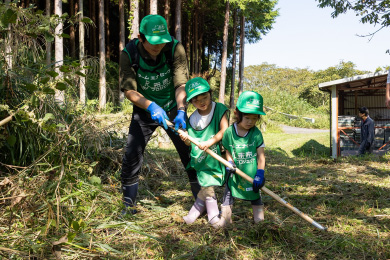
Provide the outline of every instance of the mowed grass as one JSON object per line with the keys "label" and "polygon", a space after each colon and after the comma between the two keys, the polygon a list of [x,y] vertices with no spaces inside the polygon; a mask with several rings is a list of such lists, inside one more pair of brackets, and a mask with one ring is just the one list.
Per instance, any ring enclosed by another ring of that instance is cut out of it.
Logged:
{"label": "mowed grass", "polygon": [[[327,233],[319,230],[268,196],[263,194],[266,210],[264,223],[253,225],[250,202],[236,200],[233,209],[233,226],[217,231],[207,224],[207,215],[202,215],[193,225],[187,225],[181,220],[192,206],[193,200],[185,172],[174,149],[161,149],[150,146],[146,155],[140,182],[138,214],[123,217],[120,213],[122,209],[119,176],[119,170],[102,183],[87,184],[84,180],[74,179],[72,183],[62,189],[61,214],[56,214],[56,199],[37,209],[31,219],[33,201],[26,199],[13,206],[8,205],[1,208],[0,251],[5,260],[11,256],[17,259],[32,255],[41,258],[53,258],[52,249],[60,250],[61,259],[260,259],[390,259],[390,170],[389,157],[342,158],[336,161],[329,158],[329,134],[294,135],[266,133],[264,137],[266,144],[266,186],[271,190],[327,228]],[[73,240],[59,243],[62,247],[53,247],[53,242],[64,236],[71,236]],[[223,189],[219,188],[216,193],[220,202],[222,197]],[[14,189],[19,187],[18,177],[13,177]],[[23,187],[36,186],[24,180]],[[77,229],[74,219],[81,223]],[[71,184],[71,193],[65,194]],[[59,219],[58,228],[53,220]],[[40,178],[45,179],[43,172]]]}

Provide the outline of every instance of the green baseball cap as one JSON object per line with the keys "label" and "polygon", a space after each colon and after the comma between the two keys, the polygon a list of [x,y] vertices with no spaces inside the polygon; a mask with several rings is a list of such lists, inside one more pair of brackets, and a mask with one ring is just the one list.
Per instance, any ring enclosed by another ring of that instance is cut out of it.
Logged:
{"label": "green baseball cap", "polygon": [[187,102],[193,98],[194,97],[203,93],[205,93],[209,91],[210,90],[210,86],[208,82],[204,79],[200,77],[196,77],[188,81],[185,86],[185,89],[187,97]]}
{"label": "green baseball cap", "polygon": [[239,97],[237,103],[237,108],[240,112],[244,113],[253,114],[266,115],[266,114],[263,110],[263,97],[259,94],[253,91],[244,91]]}
{"label": "green baseball cap", "polygon": [[166,20],[161,16],[159,15],[148,15],[143,18],[140,25],[140,32],[145,35],[146,38],[149,43],[153,45],[167,43],[172,41],[171,35],[169,33]]}

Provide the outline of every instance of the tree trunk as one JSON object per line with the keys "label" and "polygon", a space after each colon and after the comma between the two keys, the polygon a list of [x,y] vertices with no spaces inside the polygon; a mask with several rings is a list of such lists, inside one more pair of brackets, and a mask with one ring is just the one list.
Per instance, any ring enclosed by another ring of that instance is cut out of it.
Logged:
{"label": "tree trunk", "polygon": [[105,20],[106,38],[106,59],[109,60],[110,60],[111,53],[110,42],[110,31],[109,26],[110,22],[109,11],[110,0],[105,0]]}
{"label": "tree trunk", "polygon": [[[52,43],[53,42],[46,41],[46,65],[49,66],[50,66],[51,62]],[[46,7],[45,12],[46,10],[46,16],[49,17],[50,17],[51,13],[51,2],[50,0],[46,0]]]}
{"label": "tree trunk", "polygon": [[240,61],[239,66],[239,96],[243,91],[244,73],[244,56],[245,38],[245,18],[243,14],[241,16],[240,27],[241,31],[240,38],[240,52],[239,56]]}
{"label": "tree trunk", "polygon": [[[84,48],[84,36],[85,38],[84,29],[84,23],[82,22],[84,10],[83,12],[83,0],[79,0],[79,10],[80,14],[79,19],[79,59],[80,61],[81,73],[85,74],[85,70],[84,68],[85,64],[84,55],[85,57]],[[79,78],[79,82],[80,102],[81,104],[85,104],[86,100],[86,91],[85,86],[86,78],[81,76]]]}
{"label": "tree trunk", "polygon": [[196,75],[197,74],[199,73],[198,68],[198,31],[199,9],[198,11],[199,5],[199,0],[195,0],[194,2],[194,6],[195,10],[194,11],[195,15],[194,20],[194,26],[193,45],[194,54],[193,58],[194,62],[193,63],[193,71]]}
{"label": "tree trunk", "polygon": [[186,21],[188,22],[187,31],[187,36],[186,51],[188,59],[188,68],[190,68],[190,74],[192,74],[192,60],[191,43],[191,20],[189,19]]}
{"label": "tree trunk", "polygon": [[131,12],[133,17],[131,29],[131,39],[137,38],[139,33],[139,1],[137,0],[132,0],[130,6],[131,4]]}
{"label": "tree trunk", "polygon": [[[119,0],[119,24],[120,28],[119,33],[119,60],[120,58],[119,64],[121,64],[121,53],[122,51],[125,47],[125,26],[124,7],[124,0]],[[124,99],[124,94],[121,90],[121,80],[120,82],[121,77],[119,76],[118,83],[119,91],[119,103],[122,103]],[[121,71],[120,65],[119,67],[119,75],[120,75]],[[131,9],[131,4],[130,7]]]}
{"label": "tree trunk", "polygon": [[[70,39],[70,54],[71,58],[75,58],[76,56],[75,49],[76,51],[75,40],[75,28],[73,24],[70,24],[70,35],[69,33]],[[74,0],[69,0],[70,13],[70,17],[74,16],[75,14],[75,7]]]}
{"label": "tree trunk", "polygon": [[[57,78],[58,78],[62,79],[63,77],[62,73],[59,68],[63,65],[63,38],[59,36],[63,33],[63,24],[64,23],[60,22],[55,29],[55,55],[56,69],[55,69],[58,74]],[[62,0],[55,0],[54,3],[54,13],[60,17],[62,16]],[[64,104],[64,92],[56,89],[55,94],[55,100],[57,104],[62,105]]]}
{"label": "tree trunk", "polygon": [[219,100],[220,103],[224,104],[225,97],[226,79],[226,73],[227,53],[228,37],[229,17],[229,1],[226,1],[225,18],[224,26],[223,39],[222,59],[221,64],[221,79],[220,83]]}
{"label": "tree trunk", "polygon": [[170,28],[170,18],[169,20],[170,14],[170,2],[169,0],[165,0],[164,11],[164,16],[167,22],[168,28]]}
{"label": "tree trunk", "polygon": [[150,0],[150,14],[158,14],[157,10],[158,10],[157,0]]}
{"label": "tree trunk", "polygon": [[101,110],[105,107],[106,103],[106,73],[105,66],[106,68],[105,55],[105,31],[104,26],[105,28],[104,19],[104,0],[99,0],[99,14],[98,18],[99,22],[99,110]]}
{"label": "tree trunk", "polygon": [[235,105],[234,100],[235,81],[236,65],[236,52],[237,44],[236,46],[237,28],[237,13],[236,9],[234,9],[233,14],[233,48],[232,67],[232,73],[231,86],[230,101],[229,103],[230,109],[233,109]]}
{"label": "tree trunk", "polygon": [[96,2],[92,0],[90,0],[90,6],[91,4],[90,12],[91,17],[90,17],[94,24],[94,25],[90,27],[91,33],[90,43],[91,49],[91,56],[95,56],[97,55],[96,38],[96,25],[98,24],[96,18]]}
{"label": "tree trunk", "polygon": [[181,21],[182,11],[182,0],[177,0],[176,3],[175,21],[175,36],[177,40],[181,42],[182,35],[182,31],[181,27],[182,27]]}

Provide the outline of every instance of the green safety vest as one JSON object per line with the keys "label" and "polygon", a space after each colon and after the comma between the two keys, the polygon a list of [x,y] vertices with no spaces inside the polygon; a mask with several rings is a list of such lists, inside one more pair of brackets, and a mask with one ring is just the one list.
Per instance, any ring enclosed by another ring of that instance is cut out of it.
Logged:
{"label": "green safety vest", "polygon": [[[190,166],[196,170],[198,179],[200,186],[206,187],[211,186],[222,186],[225,182],[226,177],[225,170],[225,166],[205,152],[192,143],[191,146],[191,157]],[[199,142],[206,141],[210,139],[220,131],[220,123],[223,117],[228,110],[226,106],[220,103],[216,103],[212,119],[208,126],[201,130],[195,130],[191,125],[188,120],[187,128],[188,134]],[[208,148],[220,156],[221,154],[219,142]]]}
{"label": "green safety vest", "polygon": [[[139,54],[139,62],[137,71],[136,69],[137,77],[137,91],[143,95],[147,99],[153,101],[167,112],[176,106],[175,91],[173,80],[173,72],[169,61],[166,56],[165,51],[161,56],[160,62],[155,66],[148,66]],[[173,39],[172,57],[178,41]],[[132,63],[137,61],[132,61],[129,51],[125,47],[124,51],[128,54],[129,58]],[[137,38],[134,43],[136,47],[139,41]]]}
{"label": "green safety vest", "polygon": [[[236,165],[236,167],[252,178],[255,176],[257,169],[257,148],[263,144],[263,137],[261,131],[256,127],[251,128],[245,137],[238,136],[233,125],[231,125],[225,132],[222,140],[222,144],[226,150],[230,152]],[[233,197],[248,200],[256,200],[260,198],[259,193],[253,192],[252,184],[237,174],[233,174],[228,180],[228,185]]]}

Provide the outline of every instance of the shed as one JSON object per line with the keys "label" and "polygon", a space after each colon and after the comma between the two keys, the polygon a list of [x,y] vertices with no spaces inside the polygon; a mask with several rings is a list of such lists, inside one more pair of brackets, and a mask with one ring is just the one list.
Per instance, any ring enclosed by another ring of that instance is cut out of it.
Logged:
{"label": "shed", "polygon": [[387,71],[359,75],[319,84],[319,90],[326,91],[330,94],[330,136],[331,154],[333,158],[349,155],[357,154],[360,142],[360,118],[358,118],[358,108],[364,106],[368,108],[370,117],[375,121],[375,140],[374,153],[378,154],[382,154],[390,149],[390,110],[385,107],[385,96],[387,75]]}

